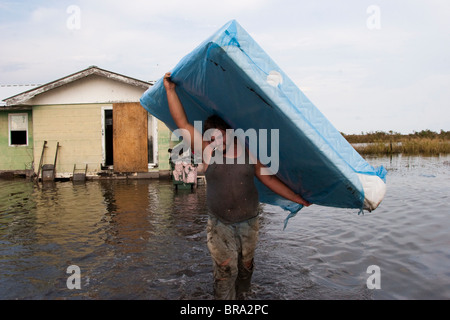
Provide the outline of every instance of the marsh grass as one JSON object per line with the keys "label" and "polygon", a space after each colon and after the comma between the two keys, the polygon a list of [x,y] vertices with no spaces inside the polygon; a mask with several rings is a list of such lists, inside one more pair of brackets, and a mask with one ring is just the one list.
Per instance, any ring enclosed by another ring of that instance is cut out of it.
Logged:
{"label": "marsh grass", "polygon": [[355,149],[362,154],[378,155],[389,154],[421,155],[433,155],[446,154],[450,153],[450,141],[429,139],[413,139],[397,142],[391,142],[387,143],[382,141],[360,145],[354,145]]}
{"label": "marsh grass", "polygon": [[389,133],[379,132],[357,135],[343,135],[354,147],[360,154],[369,155],[385,155],[394,154],[417,155],[437,155],[450,153],[450,132],[441,130],[440,134],[428,130],[420,132],[416,132],[412,134],[406,135],[391,132]]}

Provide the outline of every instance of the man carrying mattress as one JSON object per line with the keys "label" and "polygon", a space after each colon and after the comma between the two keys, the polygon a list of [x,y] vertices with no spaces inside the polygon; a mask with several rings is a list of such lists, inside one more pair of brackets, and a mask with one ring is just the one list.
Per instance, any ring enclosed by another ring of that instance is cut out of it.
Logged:
{"label": "man carrying mattress", "polygon": [[246,147],[239,143],[238,139],[228,134],[230,128],[228,124],[216,115],[209,117],[205,122],[204,131],[210,133],[210,137],[205,142],[202,135],[188,120],[182,104],[175,90],[176,85],[170,79],[171,73],[166,73],[164,77],[164,86],[166,91],[170,113],[176,125],[180,129],[184,141],[188,142],[195,154],[201,154],[205,170],[207,185],[207,204],[209,215],[207,227],[207,242],[214,266],[214,294],[216,299],[235,299],[249,289],[250,282],[254,267],[254,254],[258,237],[259,226],[258,221],[258,209],[259,205],[258,194],[254,181],[255,176],[272,191],[287,199],[306,206],[311,204],[293,191],[274,175],[268,175],[262,174],[264,166],[249,153]]}

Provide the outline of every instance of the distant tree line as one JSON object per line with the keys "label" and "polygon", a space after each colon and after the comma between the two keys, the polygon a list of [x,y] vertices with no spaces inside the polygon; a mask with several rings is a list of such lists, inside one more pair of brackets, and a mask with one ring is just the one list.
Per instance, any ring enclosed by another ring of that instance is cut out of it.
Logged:
{"label": "distant tree line", "polygon": [[341,132],[348,142],[353,143],[363,143],[386,142],[399,142],[407,140],[417,139],[446,140],[450,140],[450,131],[446,131],[442,130],[438,133],[428,129],[417,132],[415,130],[413,133],[407,134],[403,134],[396,132],[392,131],[386,132],[380,131],[370,132],[358,134],[346,134]]}

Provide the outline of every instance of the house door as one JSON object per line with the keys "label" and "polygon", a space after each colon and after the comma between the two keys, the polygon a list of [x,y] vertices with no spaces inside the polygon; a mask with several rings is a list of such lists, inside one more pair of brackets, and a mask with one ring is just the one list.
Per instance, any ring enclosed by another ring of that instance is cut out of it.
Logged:
{"label": "house door", "polygon": [[108,167],[113,166],[114,161],[113,154],[113,111],[112,107],[102,107],[103,115],[102,113],[103,137],[103,166]]}

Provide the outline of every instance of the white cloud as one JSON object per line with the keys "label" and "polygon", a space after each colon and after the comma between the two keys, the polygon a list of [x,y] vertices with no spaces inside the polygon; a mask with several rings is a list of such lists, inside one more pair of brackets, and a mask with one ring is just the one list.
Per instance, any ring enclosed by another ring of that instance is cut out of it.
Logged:
{"label": "white cloud", "polygon": [[264,0],[230,0],[226,1],[208,0],[193,0],[189,1],[181,0],[154,1],[142,0],[133,0],[133,5],[124,5],[123,0],[98,0],[93,4],[89,1],[80,1],[80,7],[90,9],[93,5],[97,12],[114,13],[119,13],[124,16],[132,17],[139,21],[155,19],[159,22],[164,19],[168,22],[175,21],[180,19],[189,20],[193,20],[198,23],[204,21],[214,21],[218,18],[238,14],[245,10],[256,10],[260,7],[265,5],[268,1]]}
{"label": "white cloud", "polygon": [[[346,1],[248,0],[213,1],[201,0],[186,1],[176,0],[161,1],[133,0],[133,6],[118,0],[68,1],[0,1],[0,29],[3,47],[0,51],[0,83],[47,82],[93,65],[146,80],[157,79],[206,38],[231,19],[236,19],[320,109],[342,131],[376,130],[386,125],[395,131],[400,124],[413,123],[416,114],[409,112],[412,120],[391,122],[387,112],[410,110],[421,112],[421,106],[432,97],[434,110],[446,110],[450,96],[448,89],[450,69],[450,36],[448,32],[450,24],[450,2],[437,0],[426,1],[377,1],[381,11],[381,30],[368,30],[366,22],[368,16],[366,9],[373,1],[350,0]],[[69,15],[66,11],[69,5],[79,6],[81,15],[81,29],[72,31],[66,27]],[[440,120],[439,114],[433,111],[422,117],[428,121],[414,130],[426,129],[439,130]]]}
{"label": "white cloud", "polygon": [[60,9],[56,8],[40,7],[36,9],[31,13],[31,21],[34,23],[40,23],[40,24],[57,19],[60,19],[62,14]]}

